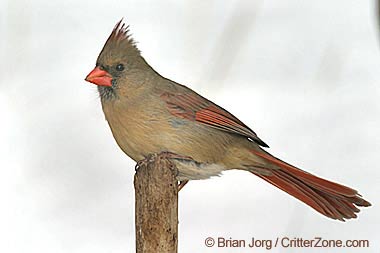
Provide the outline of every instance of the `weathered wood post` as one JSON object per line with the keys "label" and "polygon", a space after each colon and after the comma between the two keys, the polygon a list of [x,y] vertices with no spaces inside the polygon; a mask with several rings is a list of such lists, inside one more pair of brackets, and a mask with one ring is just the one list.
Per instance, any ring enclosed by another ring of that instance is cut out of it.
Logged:
{"label": "weathered wood post", "polygon": [[178,189],[176,177],[177,173],[176,167],[167,159],[163,156],[159,155],[153,155],[149,161],[140,165],[134,177],[135,197],[135,222],[136,244],[136,253],[177,253],[178,241]]}

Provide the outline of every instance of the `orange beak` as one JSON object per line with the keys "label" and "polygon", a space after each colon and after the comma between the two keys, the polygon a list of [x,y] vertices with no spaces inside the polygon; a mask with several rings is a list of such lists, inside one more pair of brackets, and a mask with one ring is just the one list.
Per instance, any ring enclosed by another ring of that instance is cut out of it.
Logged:
{"label": "orange beak", "polygon": [[87,76],[85,79],[87,81],[100,86],[107,86],[111,87],[112,85],[112,77],[107,71],[103,70],[102,71],[99,67],[95,67]]}

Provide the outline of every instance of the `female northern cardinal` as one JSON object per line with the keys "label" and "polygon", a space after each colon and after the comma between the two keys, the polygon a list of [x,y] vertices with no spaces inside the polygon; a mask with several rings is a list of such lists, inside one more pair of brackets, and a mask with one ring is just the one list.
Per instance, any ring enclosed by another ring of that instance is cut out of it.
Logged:
{"label": "female northern cardinal", "polygon": [[98,57],[95,68],[88,75],[85,80],[98,85],[103,111],[116,141],[122,150],[135,161],[139,161],[154,153],[170,152],[172,160],[176,163],[179,172],[178,179],[183,182],[193,179],[204,179],[220,174],[223,170],[235,169],[246,170],[261,178],[305,203],[327,217],[340,220],[356,218],[356,213],[360,210],[355,206],[370,206],[369,202],[363,199],[356,190],[315,176],[284,162],[265,151],[260,147],[269,147],[251,129],[227,111],[188,88],[163,77],[154,70],[142,57],[133,40],[128,33],[128,27],[120,21],[116,25]]}

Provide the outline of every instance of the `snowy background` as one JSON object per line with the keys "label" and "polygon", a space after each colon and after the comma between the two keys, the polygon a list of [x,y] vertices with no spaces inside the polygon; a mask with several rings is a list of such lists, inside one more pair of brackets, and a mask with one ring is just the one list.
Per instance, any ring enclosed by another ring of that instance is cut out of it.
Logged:
{"label": "snowy background", "polygon": [[[343,223],[325,218],[310,208],[260,179],[243,172],[232,171],[212,180],[191,182],[180,193],[179,252],[299,252],[299,249],[221,249],[204,247],[204,241],[207,236],[240,239],[274,239],[278,236],[301,237],[308,240],[318,235],[326,239],[368,239],[371,248],[341,249],[328,249],[328,252],[379,252],[380,248],[380,170],[378,161],[380,149],[380,46],[375,2],[366,0],[310,1],[297,0],[227,1],[92,1],[78,0],[54,1],[0,0],[0,7],[0,201],[0,251],[12,253],[35,252],[43,253],[90,252],[134,252],[134,191],[133,186],[134,162],[117,147],[103,115],[95,86],[85,82],[84,78],[94,66],[96,57],[116,22],[124,16],[144,56],[160,74],[190,87],[227,109],[256,131],[261,138],[271,146],[270,152],[289,162],[316,174],[358,189],[374,206],[359,213],[359,219]],[[321,252],[321,249],[301,249],[305,252]]]}

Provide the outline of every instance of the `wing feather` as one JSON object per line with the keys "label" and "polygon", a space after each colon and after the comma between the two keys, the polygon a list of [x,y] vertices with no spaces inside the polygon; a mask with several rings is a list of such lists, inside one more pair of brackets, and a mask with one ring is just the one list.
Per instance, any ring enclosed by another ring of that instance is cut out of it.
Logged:
{"label": "wing feather", "polygon": [[267,148],[269,146],[264,142],[247,126],[229,112],[197,94],[175,94],[166,92],[161,95],[165,102],[170,113],[175,116],[198,122],[223,131],[240,135],[248,138],[260,145]]}

